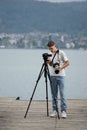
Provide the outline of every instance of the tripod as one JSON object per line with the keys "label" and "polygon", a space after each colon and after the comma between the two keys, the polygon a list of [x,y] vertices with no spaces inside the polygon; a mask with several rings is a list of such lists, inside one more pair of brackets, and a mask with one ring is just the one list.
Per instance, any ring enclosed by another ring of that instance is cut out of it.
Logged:
{"label": "tripod", "polygon": [[[45,80],[46,86],[46,96],[47,110],[47,116],[49,116],[48,103],[48,89],[47,76],[49,78],[50,84],[51,85],[50,75],[48,65],[46,62],[45,58],[44,61],[44,63],[43,63],[38,77],[36,83],[31,97],[26,111],[24,117],[25,119],[26,117],[31,104],[35,91],[38,83],[43,73],[44,73]],[[58,118],[60,118],[59,115],[58,111],[57,114],[58,112]]]}

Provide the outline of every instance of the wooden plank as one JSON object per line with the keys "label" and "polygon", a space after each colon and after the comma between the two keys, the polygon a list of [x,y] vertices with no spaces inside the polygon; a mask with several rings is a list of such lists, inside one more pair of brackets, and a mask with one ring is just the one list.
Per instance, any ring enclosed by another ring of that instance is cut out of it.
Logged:
{"label": "wooden plank", "polygon": [[[87,130],[87,100],[67,100],[68,107],[67,111],[68,117],[65,119],[60,119],[47,117],[47,114],[46,101],[32,101],[31,105],[26,118],[24,118],[25,113],[28,105],[29,101],[14,100],[16,99],[14,98],[0,98],[0,130]],[[49,101],[49,114],[52,110],[51,105],[51,101]],[[59,104],[60,106],[60,102],[59,100]]]}

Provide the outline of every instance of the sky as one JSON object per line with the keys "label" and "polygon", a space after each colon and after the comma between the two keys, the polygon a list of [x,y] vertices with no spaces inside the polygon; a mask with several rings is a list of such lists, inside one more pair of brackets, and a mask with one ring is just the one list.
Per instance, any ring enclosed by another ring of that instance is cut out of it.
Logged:
{"label": "sky", "polygon": [[37,0],[39,1],[43,1],[56,2],[69,2],[76,1],[74,2],[79,1],[86,1],[84,0]]}

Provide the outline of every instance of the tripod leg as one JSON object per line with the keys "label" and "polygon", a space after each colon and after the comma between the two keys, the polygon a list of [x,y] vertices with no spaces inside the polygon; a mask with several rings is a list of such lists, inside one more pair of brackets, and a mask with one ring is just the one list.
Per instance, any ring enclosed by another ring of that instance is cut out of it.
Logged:
{"label": "tripod leg", "polygon": [[46,96],[47,108],[47,116],[49,116],[48,103],[48,93],[47,80],[47,76],[45,81],[46,83]]}
{"label": "tripod leg", "polygon": [[44,74],[46,85],[46,97],[47,109],[47,116],[49,116],[49,112],[48,105],[48,92],[47,79],[47,64],[45,62]]}
{"label": "tripod leg", "polygon": [[58,119],[60,119],[59,112],[60,111],[57,111],[57,115]]}
{"label": "tripod leg", "polygon": [[[47,72],[50,83],[50,87],[51,86],[51,82],[49,69],[47,65]],[[56,112],[57,110],[57,115],[58,119],[60,119],[59,112],[57,108]]]}
{"label": "tripod leg", "polygon": [[31,97],[26,111],[24,117],[25,118],[26,118],[29,108],[30,108],[31,102],[33,98],[36,88],[41,76],[42,76],[43,72],[43,70],[44,64],[43,64],[40,72],[38,78],[36,82],[36,84]]}
{"label": "tripod leg", "polygon": [[30,101],[25,114],[24,118],[26,118],[27,114],[31,104],[31,102],[33,98],[37,85],[36,85],[34,89],[33,93],[30,99]]}

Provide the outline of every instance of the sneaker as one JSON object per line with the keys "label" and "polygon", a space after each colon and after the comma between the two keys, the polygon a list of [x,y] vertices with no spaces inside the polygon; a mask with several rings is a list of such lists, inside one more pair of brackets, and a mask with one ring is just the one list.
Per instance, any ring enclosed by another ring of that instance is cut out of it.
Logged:
{"label": "sneaker", "polygon": [[66,112],[64,111],[62,111],[61,116],[62,118],[66,118],[67,116]]}
{"label": "sneaker", "polygon": [[50,115],[50,117],[57,117],[57,112],[54,110]]}

